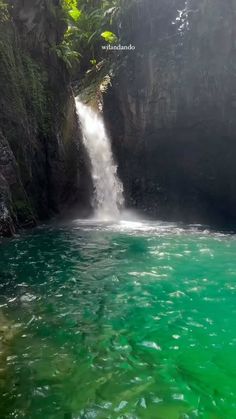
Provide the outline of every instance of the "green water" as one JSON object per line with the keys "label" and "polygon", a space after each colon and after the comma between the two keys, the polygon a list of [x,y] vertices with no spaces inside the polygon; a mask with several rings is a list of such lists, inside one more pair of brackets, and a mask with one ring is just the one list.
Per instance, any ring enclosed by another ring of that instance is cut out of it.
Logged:
{"label": "green water", "polygon": [[185,419],[190,418],[219,419],[236,419],[236,262],[236,236],[154,223],[122,223],[116,226],[92,225],[85,222],[61,227],[41,228],[12,240],[5,241],[1,246],[0,275],[0,418],[55,419],[96,418],[110,418]]}

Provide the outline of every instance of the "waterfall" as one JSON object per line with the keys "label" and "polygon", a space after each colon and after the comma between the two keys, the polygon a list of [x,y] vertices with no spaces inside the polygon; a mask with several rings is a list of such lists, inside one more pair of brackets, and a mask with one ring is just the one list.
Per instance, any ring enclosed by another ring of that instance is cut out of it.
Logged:
{"label": "waterfall", "polygon": [[92,178],[95,192],[93,199],[93,205],[96,218],[103,220],[113,220],[119,218],[120,211],[124,203],[123,192],[123,186],[117,175],[117,167],[114,161],[111,148],[110,141],[107,135],[102,117],[88,106],[81,103],[77,97],[76,100],[76,108],[82,131],[84,145],[88,153],[90,159],[91,165]]}

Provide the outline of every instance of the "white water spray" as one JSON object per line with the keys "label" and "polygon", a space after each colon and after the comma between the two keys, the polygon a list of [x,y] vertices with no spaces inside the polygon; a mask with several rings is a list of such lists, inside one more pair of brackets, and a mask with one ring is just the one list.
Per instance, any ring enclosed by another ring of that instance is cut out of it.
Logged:
{"label": "white water spray", "polygon": [[110,142],[105,130],[104,123],[100,115],[93,110],[88,106],[80,102],[78,98],[76,98],[76,107],[82,130],[83,137],[83,141],[89,156],[91,164],[92,177],[95,190],[95,194],[93,204],[96,218],[106,221],[107,220],[115,220],[119,217],[120,211],[124,205],[123,190],[123,186],[117,175],[117,167],[114,162]]}

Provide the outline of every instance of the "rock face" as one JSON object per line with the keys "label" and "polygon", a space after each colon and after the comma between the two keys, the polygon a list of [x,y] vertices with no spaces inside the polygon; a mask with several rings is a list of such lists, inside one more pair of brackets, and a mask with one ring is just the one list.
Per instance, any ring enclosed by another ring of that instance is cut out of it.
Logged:
{"label": "rock face", "polygon": [[104,98],[104,113],[119,165],[120,176],[125,186],[128,205],[143,209],[165,219],[180,219],[191,222],[236,222],[236,115],[236,8],[235,3],[229,0],[210,0],[168,1],[147,0],[138,4],[132,12],[132,20],[126,24],[126,39],[136,47],[136,51],[130,51],[122,61],[111,88]]}
{"label": "rock face", "polygon": [[27,222],[27,216],[31,224],[34,219],[33,214],[30,210],[30,205],[26,193],[22,184],[16,160],[12,151],[7,141],[0,131],[0,221],[0,235],[10,235],[15,232],[15,224],[17,221],[17,215],[13,203],[13,197],[24,205],[21,209],[21,211],[25,211],[25,222]]}
{"label": "rock face", "polygon": [[58,58],[55,49],[61,40],[65,29],[60,6],[58,1],[35,0],[12,2],[8,0],[9,14],[0,20],[0,182],[0,234],[9,235],[19,226],[33,225],[38,220],[42,220],[62,210],[64,206],[77,200],[86,201],[84,179],[86,179],[86,165],[81,156],[82,152],[73,95],[69,85],[69,80],[66,68],[62,60]]}

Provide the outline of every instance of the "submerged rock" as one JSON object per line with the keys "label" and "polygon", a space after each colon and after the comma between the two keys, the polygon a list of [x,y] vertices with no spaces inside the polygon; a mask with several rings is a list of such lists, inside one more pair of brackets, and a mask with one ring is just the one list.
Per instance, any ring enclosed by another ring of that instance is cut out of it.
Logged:
{"label": "submerged rock", "polygon": [[7,373],[8,367],[7,362],[7,358],[11,353],[11,343],[12,345],[14,339],[17,335],[20,329],[21,324],[15,324],[4,315],[3,311],[0,310],[0,388],[5,386],[5,384],[7,377]]}
{"label": "submerged rock", "polygon": [[6,317],[2,311],[0,311],[0,340],[3,346],[4,345],[9,344],[18,333],[21,326],[20,324],[16,323],[14,323]]}

